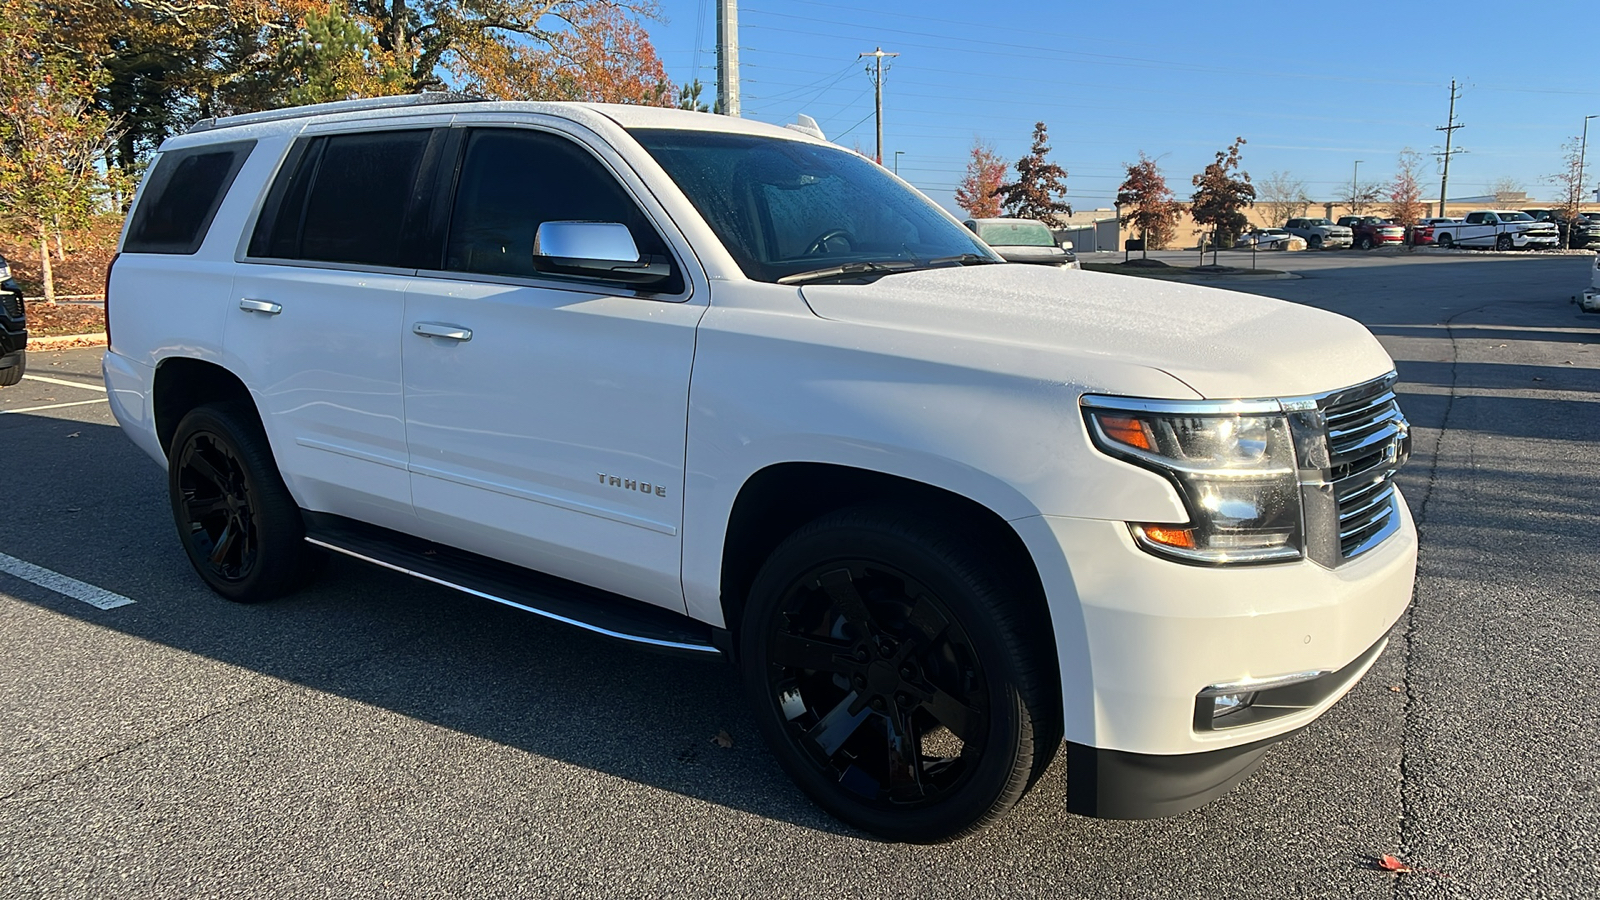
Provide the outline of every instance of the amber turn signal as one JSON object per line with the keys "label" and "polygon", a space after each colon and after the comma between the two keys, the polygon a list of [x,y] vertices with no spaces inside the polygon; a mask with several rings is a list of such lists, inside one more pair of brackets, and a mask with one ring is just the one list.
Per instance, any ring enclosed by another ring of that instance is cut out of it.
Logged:
{"label": "amber turn signal", "polygon": [[1166,546],[1187,549],[1195,549],[1196,543],[1193,528],[1156,525],[1140,525],[1139,529],[1147,539],[1154,543]]}

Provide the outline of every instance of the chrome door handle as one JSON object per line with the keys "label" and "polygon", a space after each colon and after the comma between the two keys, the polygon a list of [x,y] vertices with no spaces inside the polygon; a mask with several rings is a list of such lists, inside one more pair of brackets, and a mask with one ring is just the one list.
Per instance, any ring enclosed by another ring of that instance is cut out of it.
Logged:
{"label": "chrome door handle", "polygon": [[260,312],[269,315],[276,315],[282,312],[282,306],[276,303],[248,298],[239,300],[239,308],[244,311],[251,312]]}
{"label": "chrome door handle", "polygon": [[435,337],[462,342],[470,341],[472,337],[472,331],[468,328],[440,323],[418,322],[413,325],[413,332],[418,335],[428,337]]}

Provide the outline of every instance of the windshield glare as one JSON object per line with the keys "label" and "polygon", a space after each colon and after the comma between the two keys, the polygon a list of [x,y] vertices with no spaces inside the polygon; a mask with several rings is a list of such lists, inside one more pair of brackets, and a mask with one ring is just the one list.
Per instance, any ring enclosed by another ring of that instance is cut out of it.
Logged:
{"label": "windshield glare", "polygon": [[1024,246],[1055,247],[1056,243],[1052,234],[1043,223],[1032,220],[1016,220],[1012,221],[977,222],[977,235],[992,246]]}
{"label": "windshield glare", "polygon": [[872,161],[838,148],[801,141],[750,135],[662,129],[638,129],[631,132],[688,197],[748,277],[765,282],[826,267],[869,262],[897,262],[915,267],[926,262],[971,254],[985,260],[1000,261],[967,230],[951,220],[921,195],[901,185]]}
{"label": "windshield glare", "polygon": [[1497,213],[1501,221],[1534,221],[1533,218],[1525,213],[1518,212],[1512,213],[1506,212]]}

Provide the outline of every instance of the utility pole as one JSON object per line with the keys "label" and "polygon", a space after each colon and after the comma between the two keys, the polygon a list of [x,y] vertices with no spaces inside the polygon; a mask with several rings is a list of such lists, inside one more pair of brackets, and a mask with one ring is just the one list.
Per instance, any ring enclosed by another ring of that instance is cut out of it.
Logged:
{"label": "utility pole", "polygon": [[1454,105],[1458,97],[1457,82],[1452,79],[1448,125],[1436,127],[1436,130],[1446,132],[1446,143],[1443,155],[1443,168],[1439,210],[1438,214],[1441,218],[1446,216],[1448,173],[1451,156],[1460,150],[1452,150],[1451,145],[1454,131],[1465,126],[1454,121]]}
{"label": "utility pole", "polygon": [[[1359,165],[1364,161],[1361,160],[1355,160],[1352,181],[1351,204],[1353,208],[1358,202],[1357,198],[1358,192],[1358,188],[1357,184],[1358,180]],[[1349,213],[1354,215],[1359,213],[1354,209],[1350,209]]]}
{"label": "utility pole", "polygon": [[737,0],[717,0],[717,101],[720,113],[734,117],[740,117],[740,99],[738,45]]}
{"label": "utility pole", "polygon": [[1585,184],[1585,165],[1587,130],[1589,120],[1600,116],[1600,115],[1591,115],[1584,118],[1582,136],[1580,146],[1580,154],[1577,178],[1578,182],[1576,194],[1581,201],[1585,194],[1584,188]]}
{"label": "utility pole", "polygon": [[876,121],[876,143],[875,160],[880,166],[883,158],[883,115],[882,92],[883,61],[885,57],[897,57],[899,53],[885,53],[879,46],[874,52],[858,54],[858,59],[869,57],[875,58],[875,67],[868,70],[874,72],[875,86]]}

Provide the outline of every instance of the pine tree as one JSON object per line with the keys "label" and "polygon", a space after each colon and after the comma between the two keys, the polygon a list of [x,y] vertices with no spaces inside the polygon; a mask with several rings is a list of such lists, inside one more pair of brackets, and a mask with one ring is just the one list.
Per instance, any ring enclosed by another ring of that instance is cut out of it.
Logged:
{"label": "pine tree", "polygon": [[1018,175],[1017,181],[1001,185],[996,193],[1010,216],[1039,220],[1051,228],[1065,225],[1060,215],[1071,216],[1073,207],[1062,199],[1066,193],[1065,181],[1068,176],[1066,169],[1046,159],[1050,150],[1046,125],[1042,121],[1035,124],[1030,152],[1014,164]]}

